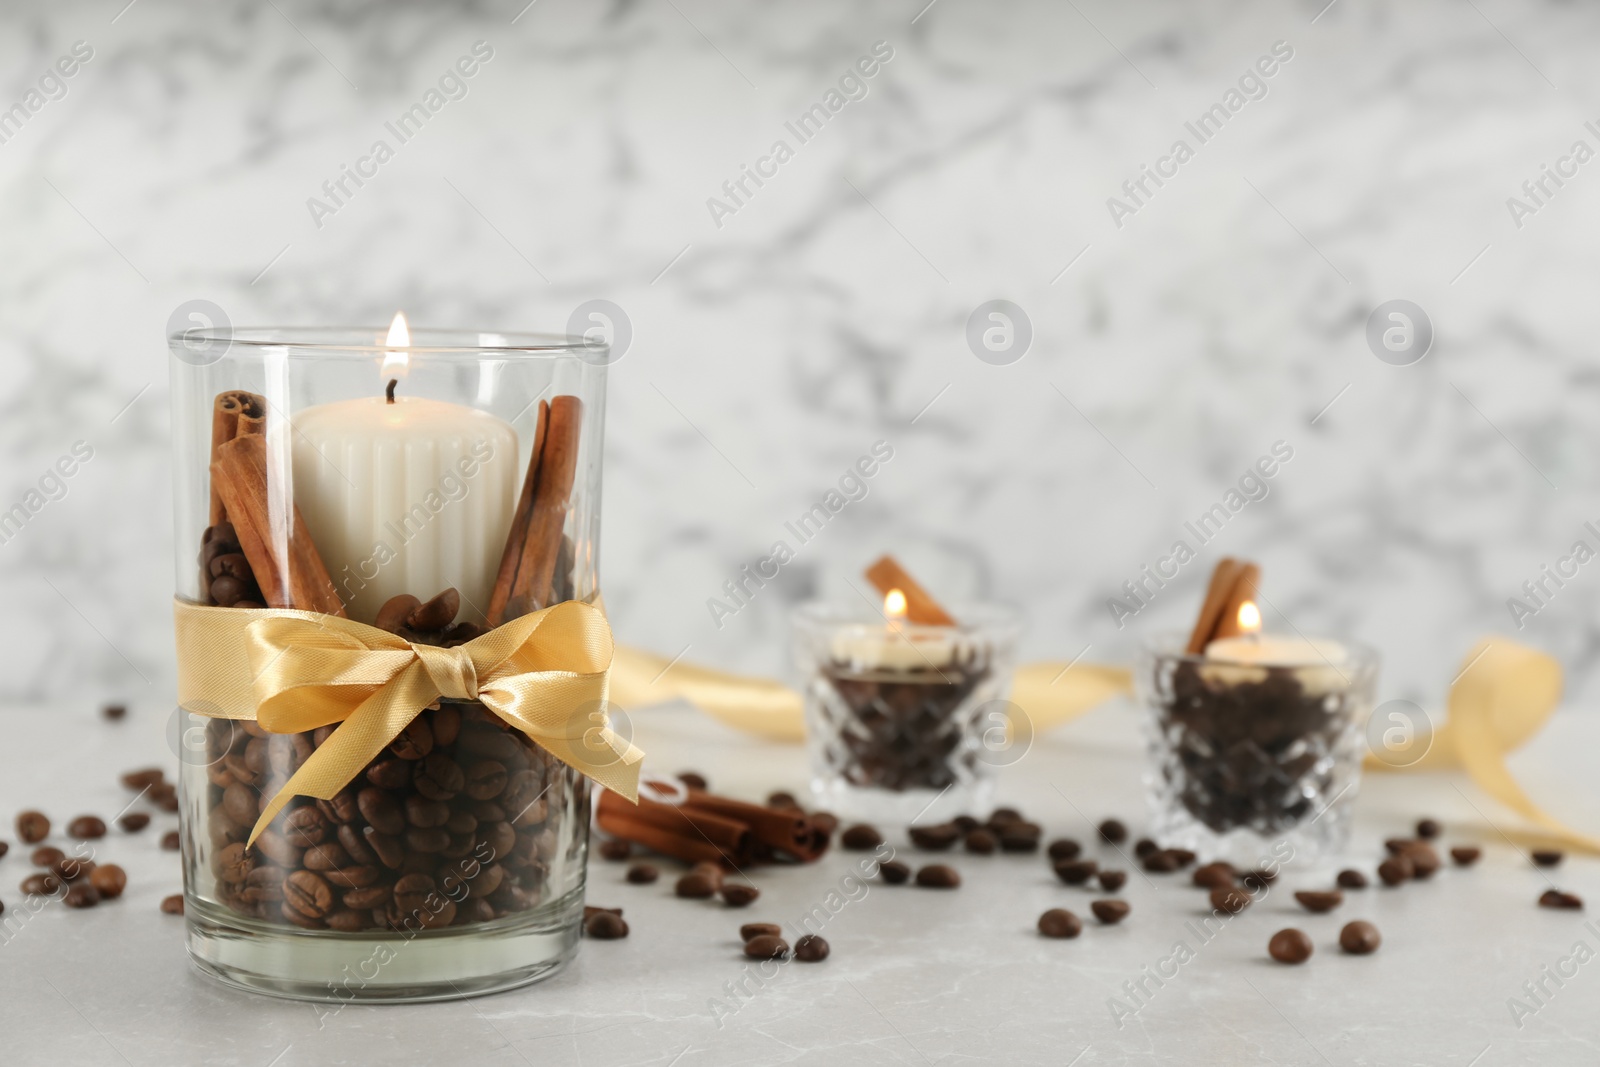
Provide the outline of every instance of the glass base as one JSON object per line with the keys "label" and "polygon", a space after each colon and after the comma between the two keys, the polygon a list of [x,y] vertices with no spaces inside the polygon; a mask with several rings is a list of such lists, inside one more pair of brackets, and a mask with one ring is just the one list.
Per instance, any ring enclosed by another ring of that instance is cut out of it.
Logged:
{"label": "glass base", "polygon": [[1244,826],[1221,833],[1204,824],[1178,803],[1152,792],[1150,837],[1163,847],[1188,849],[1195,852],[1200,862],[1226,861],[1243,870],[1268,864],[1295,869],[1311,867],[1345,852],[1350,832],[1355,788],[1350,788],[1318,816],[1271,834]]}
{"label": "glass base", "polygon": [[915,823],[920,826],[946,822],[959,815],[966,814],[981,818],[987,815],[993,806],[994,782],[985,776],[957,783],[943,791],[932,789],[912,789],[902,791],[856,786],[838,778],[812,778],[811,791],[816,807],[830,812],[847,822],[866,822],[880,824],[885,828]]}
{"label": "glass base", "polygon": [[333,1003],[400,1003],[455,999],[507,990],[554,976],[576,955],[583,912],[582,890],[555,902],[492,922],[407,934],[391,931],[352,933],[299,929],[257,921],[203,900],[186,900],[187,950],[200,972],[231,986],[278,997]]}

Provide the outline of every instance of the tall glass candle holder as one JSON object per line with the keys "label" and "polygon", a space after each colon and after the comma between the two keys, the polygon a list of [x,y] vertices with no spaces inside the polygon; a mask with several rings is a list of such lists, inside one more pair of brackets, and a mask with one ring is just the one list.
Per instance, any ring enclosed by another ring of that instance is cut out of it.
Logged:
{"label": "tall glass candle holder", "polygon": [[[188,625],[204,628],[243,608],[298,608],[373,626],[417,646],[454,650],[496,627],[554,603],[596,600],[606,350],[588,340],[424,329],[404,334],[392,328],[194,330],[171,338],[178,607],[213,606]],[[181,708],[181,834],[189,953],[200,970],[229,983],[272,994],[329,1001],[442,999],[509,988],[552,974],[575,953],[583,912],[589,780],[465,693],[435,699],[330,798],[295,795],[274,815],[271,806],[287,781],[334,737],[338,721],[288,733],[191,705]]]}

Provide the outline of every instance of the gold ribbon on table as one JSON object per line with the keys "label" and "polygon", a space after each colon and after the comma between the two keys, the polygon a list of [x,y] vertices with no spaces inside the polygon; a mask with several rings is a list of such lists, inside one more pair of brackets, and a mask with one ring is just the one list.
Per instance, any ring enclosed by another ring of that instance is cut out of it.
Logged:
{"label": "gold ribbon on table", "polygon": [[[1562,668],[1552,657],[1502,637],[1478,642],[1450,687],[1446,721],[1433,736],[1425,756],[1400,768],[1369,755],[1368,767],[1387,770],[1462,769],[1485,792],[1539,828],[1523,836],[1558,840],[1575,849],[1600,854],[1600,839],[1575,831],[1540,809],[1519,785],[1506,763],[1506,756],[1537,733],[1560,703]],[[675,700],[688,701],[729,726],[778,741],[800,741],[806,735],[802,696],[779,682],[718,672],[623,646],[618,648],[612,666],[612,696],[623,707],[638,707]],[[1076,719],[1112,697],[1132,693],[1132,672],[1126,668],[1075,662],[1035,662],[1016,669],[1010,701],[1025,710],[1034,735]]]}
{"label": "gold ribbon on table", "polygon": [[175,600],[179,705],[204,717],[254,721],[271,734],[297,733],[340,724],[266,804],[248,840],[250,844],[289,800],[298,795],[330,800],[355,778],[418,714],[440,698],[475,700],[558,759],[606,787],[636,800],[642,751],[611,730],[604,715],[614,643],[603,612],[585,603],[565,602],[513,620],[453,649],[414,644],[386,631],[338,617],[300,610],[209,607]]}

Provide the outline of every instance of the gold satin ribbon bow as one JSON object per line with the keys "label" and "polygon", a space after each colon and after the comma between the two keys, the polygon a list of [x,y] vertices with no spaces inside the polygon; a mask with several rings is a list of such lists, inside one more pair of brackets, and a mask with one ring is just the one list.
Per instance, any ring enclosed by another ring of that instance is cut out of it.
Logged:
{"label": "gold satin ribbon bow", "polygon": [[642,751],[610,729],[605,714],[614,641],[602,611],[581,602],[565,602],[511,621],[463,645],[448,649],[411,643],[386,631],[337,617],[299,610],[207,607],[175,600],[180,707],[204,717],[256,721],[269,733],[288,734],[339,724],[263,809],[249,839],[250,845],[294,795],[332,799],[392,742],[419,713],[440,698],[476,700],[562,762],[631,800],[636,799]]}

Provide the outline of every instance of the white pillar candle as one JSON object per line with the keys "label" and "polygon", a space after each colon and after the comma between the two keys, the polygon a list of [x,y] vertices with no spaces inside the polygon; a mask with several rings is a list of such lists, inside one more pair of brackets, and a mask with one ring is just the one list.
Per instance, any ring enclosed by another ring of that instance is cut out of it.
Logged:
{"label": "white pillar candle", "polygon": [[386,600],[406,592],[425,600],[450,586],[462,595],[461,620],[482,624],[514,510],[518,484],[516,431],[497,417],[460,405],[400,394],[391,403],[382,395],[312,407],[292,419],[293,495],[352,620],[371,623]]}

